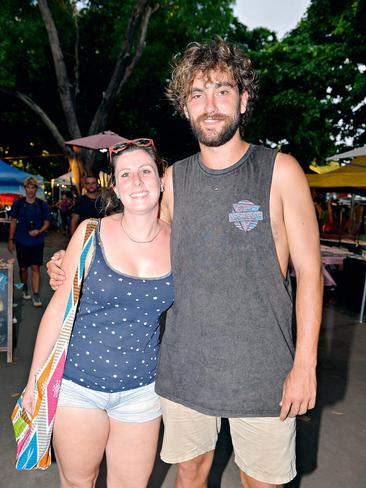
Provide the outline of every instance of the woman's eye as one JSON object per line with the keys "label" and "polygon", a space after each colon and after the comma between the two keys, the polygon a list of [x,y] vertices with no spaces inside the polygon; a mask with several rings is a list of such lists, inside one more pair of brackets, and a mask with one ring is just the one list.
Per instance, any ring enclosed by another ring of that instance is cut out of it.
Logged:
{"label": "woman's eye", "polygon": [[120,174],[121,178],[126,178],[128,175],[128,173],[126,172],[124,172]]}
{"label": "woman's eye", "polygon": [[145,174],[150,174],[151,172],[151,170],[149,169],[144,169],[143,172]]}

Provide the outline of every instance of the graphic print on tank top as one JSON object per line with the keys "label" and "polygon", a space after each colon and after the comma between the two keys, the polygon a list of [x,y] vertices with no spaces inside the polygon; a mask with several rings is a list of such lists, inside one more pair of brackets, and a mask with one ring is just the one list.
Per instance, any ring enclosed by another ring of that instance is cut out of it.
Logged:
{"label": "graphic print on tank top", "polygon": [[256,204],[248,200],[242,200],[237,203],[234,203],[233,206],[234,211],[229,213],[229,222],[232,222],[239,229],[246,232],[252,230],[256,228],[259,221],[263,221],[263,213],[260,209],[260,205],[256,205]]}

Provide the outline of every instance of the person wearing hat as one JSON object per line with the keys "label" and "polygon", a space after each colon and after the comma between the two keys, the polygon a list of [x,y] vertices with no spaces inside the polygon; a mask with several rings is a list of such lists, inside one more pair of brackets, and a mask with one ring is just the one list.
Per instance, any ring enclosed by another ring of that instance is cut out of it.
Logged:
{"label": "person wearing hat", "polygon": [[[20,278],[23,285],[23,299],[28,300],[32,299],[34,307],[42,307],[39,293],[40,289],[40,267],[43,263],[43,254],[45,233],[50,224],[50,214],[48,206],[44,201],[36,197],[38,185],[37,179],[31,176],[24,180],[25,197],[22,197],[14,201],[10,213],[11,220],[10,224],[8,244],[8,249],[10,253],[14,253],[14,242],[15,245],[20,274]],[[32,296],[28,288],[28,268],[31,267],[31,280]]]}

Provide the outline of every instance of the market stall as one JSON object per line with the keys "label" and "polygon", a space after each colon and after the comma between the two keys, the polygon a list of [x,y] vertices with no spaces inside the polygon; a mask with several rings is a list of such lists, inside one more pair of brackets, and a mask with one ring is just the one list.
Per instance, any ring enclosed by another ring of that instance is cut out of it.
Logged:
{"label": "market stall", "polygon": [[0,208],[7,206],[11,206],[12,202],[21,195],[25,195],[24,190],[23,183],[26,178],[30,176],[34,176],[39,183],[37,194],[37,197],[45,200],[44,185],[42,176],[37,175],[32,175],[7,164],[4,161],[0,160]]}

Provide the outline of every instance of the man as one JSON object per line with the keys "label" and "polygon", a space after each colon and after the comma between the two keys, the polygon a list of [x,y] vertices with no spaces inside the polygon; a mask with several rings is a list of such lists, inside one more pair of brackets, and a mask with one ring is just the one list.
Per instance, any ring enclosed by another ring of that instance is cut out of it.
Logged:
{"label": "man", "polygon": [[[220,39],[207,44],[192,43],[177,62],[167,93],[177,110],[187,118],[199,143],[200,153],[174,164],[166,174],[161,216],[172,223],[172,265],[175,289],[175,302],[168,314],[161,350],[156,389],[161,397],[165,430],[161,456],[164,461],[177,464],[176,488],[200,488],[206,485],[222,416],[229,418],[236,463],[239,467],[242,484],[246,488],[280,487],[295,476],[295,417],[314,407],[316,392],[316,357],[322,305],[322,278],[318,231],[313,205],[305,176],[294,158],[264,147],[251,145],[242,138],[242,132],[257,92],[257,80],[250,61],[241,49]],[[292,336],[292,296],[287,272],[290,254],[297,278],[296,306],[297,334],[295,351]]]}
{"label": "man", "polygon": [[70,235],[73,235],[78,225],[84,220],[91,218],[99,218],[99,213],[98,208],[96,202],[98,195],[98,184],[96,176],[86,176],[84,184],[85,192],[83,195],[78,198],[72,210],[72,213],[70,227]]}
{"label": "man", "polygon": [[[24,182],[25,196],[14,201],[10,213],[11,218],[9,231],[8,248],[9,252],[13,253],[15,242],[21,282],[23,283],[23,299],[28,300],[32,298],[33,304],[37,308],[42,306],[39,293],[40,289],[40,267],[43,263],[43,254],[45,233],[50,224],[50,215],[48,205],[43,201],[36,197],[38,182],[34,177],[30,176]],[[31,277],[32,297],[29,292],[28,285],[28,268],[31,267]]]}
{"label": "man", "polygon": [[[162,397],[165,436],[161,455],[163,460],[178,464],[176,487],[205,487],[212,460],[220,417],[229,417],[236,462],[240,468],[242,484],[247,488],[281,486],[295,477],[295,417],[314,407],[316,391],[316,353],[321,316],[322,278],[318,230],[310,192],[304,175],[294,158],[263,147],[247,144],[241,134],[256,95],[257,81],[249,60],[241,49],[219,40],[206,45],[191,44],[177,63],[167,93],[177,110],[187,118],[199,143],[200,153],[177,163],[167,170],[162,212],[166,220],[174,218],[172,230],[172,266],[175,283],[175,304],[169,312],[161,351],[156,390]],[[297,336],[295,353],[291,331],[292,305],[287,273],[289,254],[297,275],[296,310]]]}

